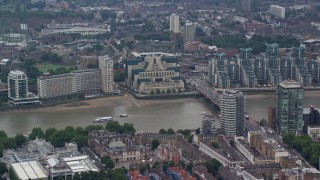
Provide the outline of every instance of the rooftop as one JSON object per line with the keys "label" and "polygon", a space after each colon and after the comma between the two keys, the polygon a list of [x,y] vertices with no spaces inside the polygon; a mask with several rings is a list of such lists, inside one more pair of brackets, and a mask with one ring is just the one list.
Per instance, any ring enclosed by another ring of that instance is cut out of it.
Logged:
{"label": "rooftop", "polygon": [[37,161],[28,161],[30,162],[15,163],[11,164],[11,167],[16,174],[18,178],[19,179],[23,180],[34,179],[46,179],[47,177],[44,171],[40,165]]}
{"label": "rooftop", "polygon": [[280,82],[279,86],[280,85],[282,87],[287,89],[302,88],[300,83],[294,80],[287,80]]}

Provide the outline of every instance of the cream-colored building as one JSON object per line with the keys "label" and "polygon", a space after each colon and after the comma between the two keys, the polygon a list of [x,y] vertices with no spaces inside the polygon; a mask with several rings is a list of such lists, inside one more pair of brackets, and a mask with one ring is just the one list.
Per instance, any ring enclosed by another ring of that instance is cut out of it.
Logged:
{"label": "cream-colored building", "polygon": [[101,71],[101,83],[102,91],[107,94],[112,93],[113,93],[114,89],[114,79],[113,68],[114,64],[113,60],[112,60],[107,56],[100,56],[99,59],[99,68]]}
{"label": "cream-colored building", "polygon": [[47,76],[42,76],[37,79],[38,93],[39,97],[43,99],[51,98],[56,97],[68,95],[81,93],[86,94],[92,94],[101,92],[101,78],[99,69],[86,69],[84,70],[77,70],[70,73],[57,75]]}
{"label": "cream-colored building", "polygon": [[320,126],[318,125],[314,125],[312,126],[313,125],[307,127],[307,133],[312,139],[319,140],[320,138]]}
{"label": "cream-colored building", "polygon": [[126,65],[127,85],[139,93],[149,94],[152,93],[157,93],[155,94],[162,93],[179,92],[185,90],[183,77],[180,76],[180,68],[181,67],[177,66],[176,57],[169,57],[157,55],[153,54],[145,57],[143,59],[131,60],[127,60]]}
{"label": "cream-colored building", "polygon": [[74,71],[72,72],[73,76],[72,87],[72,91],[75,93],[81,93],[88,94],[97,93],[101,91],[101,79],[100,70],[98,69],[86,69],[84,70],[80,70]]}
{"label": "cream-colored building", "polygon": [[178,33],[180,32],[179,27],[179,15],[175,14],[171,14],[173,15],[170,15],[170,31],[174,33]]}
{"label": "cream-colored building", "polygon": [[289,154],[287,150],[285,149],[274,140],[267,137],[263,133],[263,132],[258,131],[256,132],[248,132],[248,138],[249,146],[256,149],[258,152],[264,156],[266,156],[271,157],[275,159],[275,163],[279,163],[281,157],[285,157],[289,156]]}
{"label": "cream-colored building", "polygon": [[44,99],[46,98],[50,98],[60,96],[68,95],[73,93],[72,88],[73,74],[68,73],[68,74],[55,75],[51,76],[42,76],[37,79],[38,94],[40,98]]}

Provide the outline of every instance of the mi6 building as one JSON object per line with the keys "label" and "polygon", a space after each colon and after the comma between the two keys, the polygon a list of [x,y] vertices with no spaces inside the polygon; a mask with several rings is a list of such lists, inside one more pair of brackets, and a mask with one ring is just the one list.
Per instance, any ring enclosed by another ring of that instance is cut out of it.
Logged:
{"label": "mi6 building", "polygon": [[185,90],[184,78],[180,76],[180,68],[177,64],[176,57],[164,56],[153,54],[140,58],[142,59],[127,60],[126,65],[126,76],[127,86],[130,87],[137,92],[142,94],[167,93],[174,92],[172,93],[183,91]]}

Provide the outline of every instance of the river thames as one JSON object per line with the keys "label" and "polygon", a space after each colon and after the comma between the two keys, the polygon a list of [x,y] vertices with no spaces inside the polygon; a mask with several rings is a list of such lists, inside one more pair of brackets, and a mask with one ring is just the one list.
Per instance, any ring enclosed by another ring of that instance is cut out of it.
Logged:
{"label": "river thames", "polygon": [[[190,98],[175,100],[133,100],[131,96],[131,102],[122,101],[105,107],[78,108],[63,110],[41,111],[18,111],[4,112],[0,113],[0,129],[6,131],[8,135],[13,135],[17,133],[25,133],[30,132],[33,127],[39,127],[45,129],[52,127],[59,129],[69,126],[80,126],[84,127],[93,124],[98,124],[91,121],[100,116],[111,116],[121,123],[133,123],[136,129],[140,131],[156,132],[162,128],[166,129],[171,128],[176,129],[195,129],[201,126],[201,117],[198,113],[205,112],[210,112],[217,116],[219,111],[218,109],[209,102],[201,98],[200,99]],[[267,109],[271,106],[275,106],[275,93],[270,93],[246,95],[247,99],[247,113],[256,120],[267,119]],[[320,107],[319,95],[319,91],[314,91],[312,92],[306,92],[304,99],[304,106],[308,108],[310,104],[315,106],[316,108]],[[118,117],[123,113],[129,114],[129,118],[122,118]],[[219,127],[221,123],[217,122],[217,127]],[[103,125],[106,123],[98,123]],[[141,106],[142,103],[146,104]],[[117,97],[121,99],[122,97]],[[128,99],[128,97],[123,97]]]}

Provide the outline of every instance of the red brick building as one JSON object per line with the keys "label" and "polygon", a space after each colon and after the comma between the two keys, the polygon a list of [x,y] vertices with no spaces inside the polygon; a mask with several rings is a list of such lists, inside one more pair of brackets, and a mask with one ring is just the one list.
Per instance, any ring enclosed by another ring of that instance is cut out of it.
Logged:
{"label": "red brick building", "polygon": [[158,151],[158,155],[159,157],[164,159],[165,160],[169,161],[173,161],[177,163],[179,162],[180,158],[181,155],[179,151],[175,146],[168,144],[161,144],[160,146],[159,144]]}

